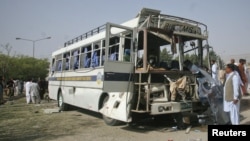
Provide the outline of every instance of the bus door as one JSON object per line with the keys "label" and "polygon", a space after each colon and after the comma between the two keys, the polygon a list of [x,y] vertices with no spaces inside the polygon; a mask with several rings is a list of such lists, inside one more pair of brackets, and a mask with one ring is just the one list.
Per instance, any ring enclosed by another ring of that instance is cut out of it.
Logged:
{"label": "bus door", "polygon": [[102,114],[110,118],[118,120],[127,122],[131,120],[129,115],[131,107],[131,101],[133,89],[133,85],[134,63],[134,53],[135,33],[135,29],[119,25],[108,23],[106,27],[106,35],[105,46],[106,50],[105,53],[104,72],[104,76],[103,91],[108,94],[108,98],[107,98],[101,111]]}

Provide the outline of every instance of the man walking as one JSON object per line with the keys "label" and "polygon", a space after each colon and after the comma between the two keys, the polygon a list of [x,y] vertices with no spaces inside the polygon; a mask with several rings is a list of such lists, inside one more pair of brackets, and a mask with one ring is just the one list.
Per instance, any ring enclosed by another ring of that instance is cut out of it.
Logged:
{"label": "man walking", "polygon": [[32,103],[31,102],[31,96],[30,91],[31,83],[31,79],[30,79],[26,82],[25,86],[26,98],[27,105],[28,104]]}
{"label": "man walking", "polygon": [[228,113],[230,117],[231,124],[234,125],[239,125],[240,121],[239,116],[240,118],[240,100],[241,96],[240,83],[240,77],[235,73],[234,69],[234,65],[232,64],[227,64],[226,67],[226,79],[224,87],[224,111]]}
{"label": "man walking", "polygon": [[35,80],[32,80],[32,83],[30,85],[30,91],[31,99],[33,104],[38,104],[36,103],[40,104],[41,101],[39,93],[40,88],[39,87]]}

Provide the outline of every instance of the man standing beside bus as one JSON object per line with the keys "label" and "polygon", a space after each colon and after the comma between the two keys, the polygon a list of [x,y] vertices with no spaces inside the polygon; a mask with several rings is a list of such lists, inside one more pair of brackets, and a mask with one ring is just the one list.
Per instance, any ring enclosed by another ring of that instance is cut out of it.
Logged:
{"label": "man standing beside bus", "polygon": [[212,71],[211,69],[212,77],[215,81],[217,83],[219,83],[218,76],[218,67],[215,60],[213,60],[211,61],[212,67]]}
{"label": "man standing beside bus", "polygon": [[236,73],[234,70],[234,68],[235,68],[233,64],[227,64],[226,67],[225,72],[226,70],[226,79],[224,87],[224,111],[228,113],[229,113],[229,117],[232,125],[239,125],[240,119],[240,101],[241,97],[240,82],[240,78]]}
{"label": "man standing beside bus", "polygon": [[31,100],[33,104],[40,104],[41,100],[40,98],[39,91],[40,90],[39,86],[35,80],[32,80],[31,84],[30,82],[30,90]]}
{"label": "man standing beside bus", "polygon": [[240,59],[239,62],[238,66],[240,75],[241,77],[241,79],[243,83],[243,85],[241,85],[241,89],[244,96],[248,95],[246,89],[245,84],[246,86],[247,80],[245,72],[245,66],[244,68],[245,63],[244,59]]}

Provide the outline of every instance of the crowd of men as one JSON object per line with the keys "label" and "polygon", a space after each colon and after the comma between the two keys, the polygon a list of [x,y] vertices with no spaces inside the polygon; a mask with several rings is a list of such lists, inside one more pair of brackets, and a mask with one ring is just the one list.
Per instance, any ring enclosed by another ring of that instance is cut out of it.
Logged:
{"label": "crowd of men", "polygon": [[[217,82],[222,84],[224,89],[223,90],[224,97],[223,104],[224,110],[227,114],[229,116],[230,122],[229,124],[235,125],[239,125],[240,121],[240,101],[243,95],[244,96],[248,96],[249,94],[247,90],[248,88],[249,72],[248,72],[245,59],[239,59],[239,63],[235,63],[235,59],[231,59],[230,61],[231,62],[226,64],[224,71],[225,72],[223,75],[219,76],[218,71],[218,67],[215,60],[211,61],[212,66],[211,70],[212,78]],[[219,81],[222,77],[223,81]]]}
{"label": "crowd of men", "polygon": [[45,93],[47,88],[47,84],[45,80],[41,80],[37,81],[34,79],[30,79],[25,82],[22,80],[16,80],[10,79],[7,81],[5,81],[4,77],[0,76],[0,104],[3,104],[7,101],[5,101],[3,96],[5,95],[8,97],[8,101],[12,101],[14,97],[15,96],[19,96],[24,94],[25,93],[27,100],[27,104],[34,103],[40,103]]}

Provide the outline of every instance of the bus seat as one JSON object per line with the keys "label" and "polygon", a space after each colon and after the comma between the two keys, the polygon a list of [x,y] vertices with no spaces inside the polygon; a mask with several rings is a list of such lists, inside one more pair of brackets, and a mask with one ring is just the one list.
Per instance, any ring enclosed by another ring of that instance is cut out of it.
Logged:
{"label": "bus seat", "polygon": [[167,62],[161,61],[159,65],[160,68],[168,69],[168,65]]}
{"label": "bus seat", "polygon": [[79,55],[78,51],[79,50],[75,51],[74,50],[73,56],[74,54],[74,69],[78,69],[79,65],[79,57],[78,53]]}
{"label": "bus seat", "polygon": [[111,54],[109,60],[114,61],[118,60],[117,59],[117,52],[115,52]]}
{"label": "bus seat", "polygon": [[87,56],[89,55],[88,54],[87,51],[88,53],[88,48],[85,48],[84,51],[84,55],[83,60],[84,58],[83,62],[84,68],[89,68],[90,66],[90,62],[91,58]]}
{"label": "bus seat", "polygon": [[70,60],[68,55],[66,58],[65,65],[66,66],[62,69],[67,70],[69,70],[70,66],[68,65],[70,65],[69,60]]}
{"label": "bus seat", "polygon": [[85,68],[89,68],[90,66],[90,57],[89,59],[86,55],[84,62],[84,66]]}
{"label": "bus seat", "polygon": [[179,62],[176,60],[172,60],[171,63],[171,70],[179,70]]}
{"label": "bus seat", "polygon": [[69,70],[69,62],[66,62],[65,65],[65,70]]}
{"label": "bus seat", "polygon": [[105,60],[105,55],[102,55],[104,56],[100,56],[102,57],[101,64],[103,67]]}
{"label": "bus seat", "polygon": [[97,52],[96,51],[93,53],[92,60],[92,67],[96,67],[99,66],[99,56],[97,56]]}
{"label": "bus seat", "polygon": [[58,66],[57,71],[61,71],[62,65],[62,61],[60,61],[62,60],[58,61]]}
{"label": "bus seat", "polygon": [[75,56],[74,61],[74,69],[78,69],[79,63],[79,57],[77,56]]}

